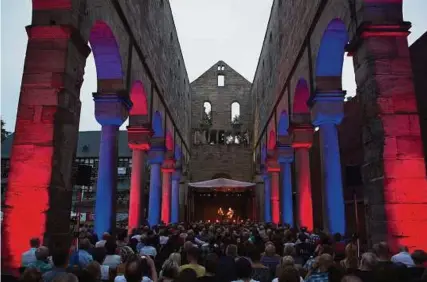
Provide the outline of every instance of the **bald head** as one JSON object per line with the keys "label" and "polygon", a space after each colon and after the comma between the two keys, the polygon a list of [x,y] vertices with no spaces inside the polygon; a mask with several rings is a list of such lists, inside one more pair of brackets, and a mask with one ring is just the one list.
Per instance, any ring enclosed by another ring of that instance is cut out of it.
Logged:
{"label": "bald head", "polygon": [[360,269],[364,271],[368,271],[373,270],[376,265],[378,261],[377,257],[374,253],[370,252],[367,252],[363,254],[361,260]]}
{"label": "bald head", "polygon": [[42,246],[38,248],[37,249],[35,253],[35,257],[36,255],[37,260],[43,261],[47,260],[47,259],[49,255],[49,249],[47,247],[43,246]]}
{"label": "bald head", "polygon": [[265,251],[266,255],[271,256],[273,256],[275,254],[276,250],[275,251],[275,246],[271,244],[269,244],[265,247]]}

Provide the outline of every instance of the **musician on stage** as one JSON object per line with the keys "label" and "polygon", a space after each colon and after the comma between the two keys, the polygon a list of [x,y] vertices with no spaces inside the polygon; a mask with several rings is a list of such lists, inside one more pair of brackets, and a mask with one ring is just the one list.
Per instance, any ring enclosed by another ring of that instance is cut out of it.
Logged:
{"label": "musician on stage", "polygon": [[227,213],[227,215],[226,215],[229,220],[231,220],[233,218],[234,214],[234,211],[230,206]]}
{"label": "musician on stage", "polygon": [[224,212],[222,208],[223,207],[220,207],[217,212],[217,213],[220,217],[221,220],[224,220]]}

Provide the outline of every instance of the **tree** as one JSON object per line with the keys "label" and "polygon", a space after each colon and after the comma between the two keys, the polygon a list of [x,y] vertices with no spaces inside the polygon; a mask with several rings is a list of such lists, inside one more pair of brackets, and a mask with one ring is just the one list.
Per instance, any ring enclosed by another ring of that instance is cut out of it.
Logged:
{"label": "tree", "polygon": [[9,136],[10,132],[8,132],[4,127],[5,123],[2,119],[1,122],[1,142],[2,142]]}

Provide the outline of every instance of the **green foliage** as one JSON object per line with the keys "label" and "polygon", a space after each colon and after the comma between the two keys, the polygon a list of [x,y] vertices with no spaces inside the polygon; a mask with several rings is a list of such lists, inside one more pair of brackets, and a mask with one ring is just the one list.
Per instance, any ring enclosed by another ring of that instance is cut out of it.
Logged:
{"label": "green foliage", "polygon": [[4,127],[5,123],[2,119],[1,122],[1,142],[2,142],[10,135],[10,131],[9,133]]}

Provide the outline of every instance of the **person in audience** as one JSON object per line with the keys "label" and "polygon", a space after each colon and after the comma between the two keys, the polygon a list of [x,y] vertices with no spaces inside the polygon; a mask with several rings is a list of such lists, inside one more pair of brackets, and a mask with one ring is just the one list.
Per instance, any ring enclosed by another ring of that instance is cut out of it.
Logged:
{"label": "person in audience", "polygon": [[329,277],[329,270],[332,265],[333,265],[334,261],[333,262],[333,257],[329,254],[325,253],[316,258],[315,264],[314,262],[311,272],[310,270],[305,280],[307,282],[330,282]]}
{"label": "person in audience", "polygon": [[261,252],[255,247],[253,247],[249,250],[248,255],[250,260],[252,264],[252,268],[253,270],[252,275],[252,279],[262,282],[270,282],[272,279],[270,269],[261,263]]}
{"label": "person in audience", "polygon": [[385,242],[381,242],[374,245],[373,249],[378,259],[376,270],[376,277],[375,279],[379,282],[393,282],[408,281],[408,275],[407,270],[405,265],[401,263],[395,263],[391,262],[390,257],[390,252],[388,244]]}
{"label": "person in audience", "polygon": [[111,236],[108,232],[104,232],[106,233],[103,233],[102,238],[102,240],[98,241],[95,245],[95,247],[104,247],[107,241]]}
{"label": "person in audience", "polygon": [[407,267],[414,267],[415,265],[413,260],[411,256],[407,247],[405,246],[401,246],[400,248],[400,252],[396,254],[391,257],[391,262],[398,264],[400,263],[405,265]]}
{"label": "person in audience", "polygon": [[261,263],[265,266],[269,268],[271,277],[275,276],[276,269],[280,262],[281,258],[280,256],[276,254],[276,250],[274,245],[272,244],[267,244],[265,248],[265,250],[264,254],[261,258]]}
{"label": "person in audience", "polygon": [[[41,282],[43,281],[42,277],[42,273],[36,268],[34,267],[28,266],[24,271],[19,280],[19,281],[26,282]],[[12,281],[14,280],[3,280],[5,278],[3,277],[2,277],[2,281]]]}
{"label": "person in audience", "polygon": [[415,266],[410,268],[408,268],[409,275],[413,282],[417,282],[422,281],[423,274],[427,271],[426,270],[425,264],[427,261],[427,254],[425,251],[421,250],[415,250],[411,255],[411,257],[413,261]]}
{"label": "person in audience", "polygon": [[211,253],[206,256],[205,265],[205,275],[201,277],[198,278],[198,282],[216,282],[218,281],[216,276],[219,258],[218,257],[215,253]]}
{"label": "person in audience", "polygon": [[191,248],[187,250],[186,255],[187,253],[188,264],[185,264],[180,267],[180,271],[184,271],[183,270],[188,268],[192,269],[196,272],[197,276],[197,277],[201,277],[205,275],[205,267],[204,267],[198,263],[199,255],[199,249],[196,247],[191,247]]}
{"label": "person in audience", "polygon": [[351,243],[350,243],[345,246],[345,257],[344,259],[340,261],[340,265],[346,273],[354,273],[354,271],[358,269],[359,265],[358,259],[357,246]]}
{"label": "person in audience", "polygon": [[51,270],[52,266],[49,261],[49,250],[46,246],[42,246],[36,249],[35,255],[37,260],[27,265],[27,267],[31,267],[35,268],[42,273],[44,273]]}
{"label": "person in audience", "polygon": [[[43,275],[43,281],[46,282],[52,282],[57,276],[61,276],[65,277],[64,274],[66,274],[69,263],[69,250],[60,246],[59,246],[53,250],[52,254],[53,268],[49,271],[45,272]],[[65,276],[71,279],[73,274],[72,274]],[[74,274],[74,276],[77,281],[77,278]],[[61,279],[65,279],[63,278],[58,278]]]}
{"label": "person in audience", "polygon": [[358,277],[363,281],[361,282],[375,282],[375,271],[378,261],[377,257],[374,253],[370,252],[365,252],[367,253],[362,254],[362,256],[359,269],[354,272],[354,275]]}
{"label": "person in audience", "polygon": [[303,281],[299,274],[298,270],[294,267],[290,266],[287,266],[282,269],[281,269],[279,277],[274,279],[273,281],[276,282],[299,282]]}
{"label": "person in audience", "polygon": [[188,268],[181,270],[180,272],[177,279],[176,278],[176,282],[197,282],[198,277],[196,271],[195,273],[194,269]]}
{"label": "person in audience", "polygon": [[23,267],[27,267],[29,264],[34,263],[38,260],[37,259],[35,253],[38,247],[39,249],[40,245],[40,239],[35,237],[36,238],[31,238],[29,242],[30,248],[28,251],[26,251],[22,254],[21,261]]}
{"label": "person in audience", "polygon": [[115,241],[112,237],[108,238],[105,244],[106,254],[106,256],[102,264],[105,265],[109,266],[110,269],[115,270],[116,270],[117,266],[121,264],[121,259],[120,255],[117,255],[117,248],[116,239]]}
{"label": "person in audience", "polygon": [[260,282],[255,280],[254,280],[251,278],[252,274],[252,266],[248,259],[244,258],[239,258],[236,262],[236,270],[237,280],[233,281],[236,282]]}

